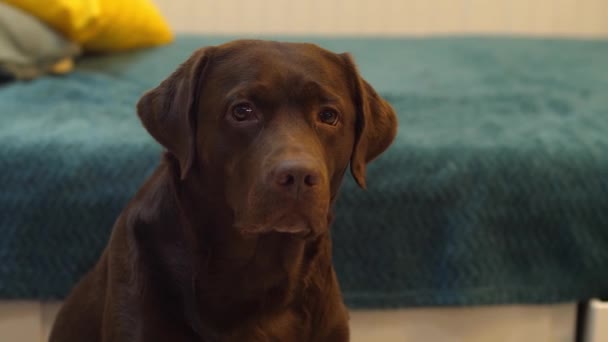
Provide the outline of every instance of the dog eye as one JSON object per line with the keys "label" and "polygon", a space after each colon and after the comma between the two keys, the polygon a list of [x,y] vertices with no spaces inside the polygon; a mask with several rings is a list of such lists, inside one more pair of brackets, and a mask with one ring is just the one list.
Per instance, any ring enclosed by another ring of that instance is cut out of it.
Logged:
{"label": "dog eye", "polygon": [[336,125],[338,121],[338,114],[335,110],[331,109],[323,109],[319,114],[319,120],[324,123],[330,125]]}
{"label": "dog eye", "polygon": [[252,105],[248,103],[242,103],[235,105],[232,110],[232,118],[236,121],[240,122],[255,119],[255,111]]}

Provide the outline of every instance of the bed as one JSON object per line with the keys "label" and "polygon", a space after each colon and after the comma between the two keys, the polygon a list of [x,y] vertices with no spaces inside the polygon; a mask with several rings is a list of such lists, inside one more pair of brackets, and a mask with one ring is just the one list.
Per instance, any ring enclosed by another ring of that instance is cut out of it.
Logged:
{"label": "bed", "polygon": [[[359,190],[349,176],[342,189],[333,228],[334,260],[347,304],[354,308],[368,308],[570,302],[608,295],[608,40],[563,40],[485,37],[414,39],[267,37],[277,39],[312,41],[335,51],[351,51],[365,77],[394,106],[399,116],[399,132],[394,145],[368,168],[368,191]],[[162,150],[143,130],[133,109],[140,95],[163,79],[197,47],[220,43],[232,37],[180,36],[170,46],[128,53],[85,57],[73,72],[63,77],[47,77],[24,83],[14,83],[0,87],[0,299],[61,299],[97,259],[122,208],[157,164]]]}

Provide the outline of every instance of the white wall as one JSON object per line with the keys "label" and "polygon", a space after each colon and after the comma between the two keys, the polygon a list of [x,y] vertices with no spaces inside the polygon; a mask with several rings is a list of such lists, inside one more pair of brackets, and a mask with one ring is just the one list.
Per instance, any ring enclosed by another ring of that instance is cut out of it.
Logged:
{"label": "white wall", "polygon": [[153,0],[165,15],[176,32],[216,33],[238,34],[249,33],[312,34],[403,35],[481,33],[600,37],[608,37],[608,0],[298,0]]}

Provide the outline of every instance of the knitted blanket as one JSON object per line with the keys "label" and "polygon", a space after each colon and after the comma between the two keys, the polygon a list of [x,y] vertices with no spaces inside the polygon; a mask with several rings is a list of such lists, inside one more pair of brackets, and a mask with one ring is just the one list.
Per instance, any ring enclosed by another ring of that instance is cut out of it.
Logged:
{"label": "knitted blanket", "polygon": [[[515,303],[551,303],[608,295],[608,41],[546,40],[540,39],[482,38],[384,39],[305,39],[339,52],[352,51],[365,78],[394,105],[401,122],[395,144],[368,168],[368,191],[359,190],[348,176],[339,198],[333,231],[334,261],[346,300],[351,307],[378,307]],[[182,36],[172,45],[158,49],[83,59],[73,73],[60,78],[43,78],[27,83],[16,83],[0,88],[0,298],[61,298],[93,263],[106,243],[115,218],[160,159],[160,147],[143,131],[133,109],[143,91],[156,85],[197,47],[226,41],[228,37]]]}

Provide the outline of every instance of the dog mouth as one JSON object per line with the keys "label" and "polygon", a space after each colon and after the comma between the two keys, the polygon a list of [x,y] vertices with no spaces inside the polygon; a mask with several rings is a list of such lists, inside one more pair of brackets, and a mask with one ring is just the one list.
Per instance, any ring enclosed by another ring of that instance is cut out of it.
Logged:
{"label": "dog mouth", "polygon": [[316,230],[315,227],[319,225],[314,223],[307,217],[299,213],[288,213],[275,218],[269,217],[265,220],[247,220],[237,221],[234,226],[239,232],[245,236],[254,236],[265,235],[274,233],[285,234],[301,237],[307,237],[313,235]]}
{"label": "dog mouth", "polygon": [[291,235],[304,237],[310,235],[314,230],[313,225],[311,225],[309,221],[299,215],[290,215],[290,217],[283,216],[277,220],[272,220],[262,223],[236,223],[235,226],[244,236],[259,235],[264,235],[272,233],[290,234]]}
{"label": "dog mouth", "polygon": [[300,198],[294,198],[269,190],[264,187],[259,186],[248,192],[237,205],[233,207],[233,227],[241,234],[245,236],[264,235],[273,233],[303,237],[308,236],[315,236],[324,231],[328,226],[327,218],[330,210],[329,195],[324,189],[315,190]]}

